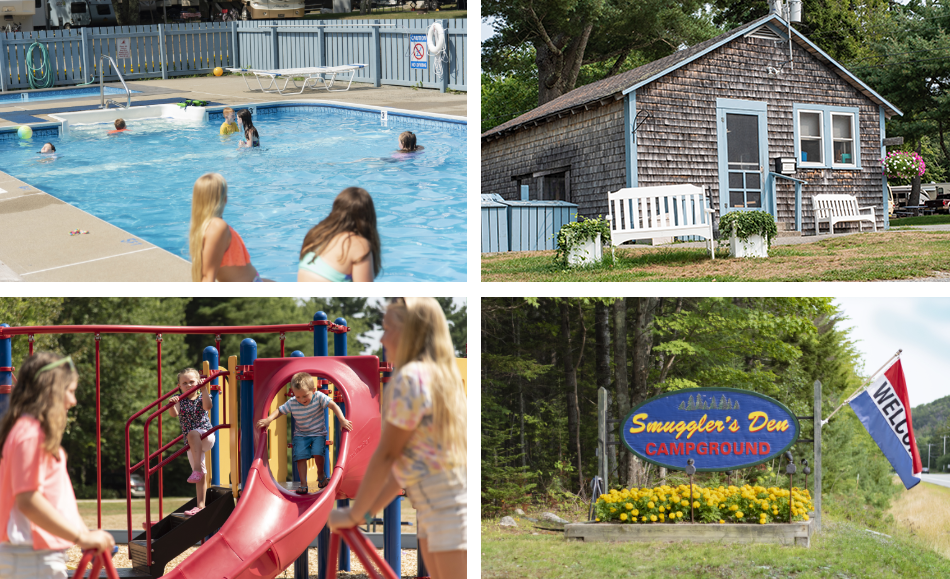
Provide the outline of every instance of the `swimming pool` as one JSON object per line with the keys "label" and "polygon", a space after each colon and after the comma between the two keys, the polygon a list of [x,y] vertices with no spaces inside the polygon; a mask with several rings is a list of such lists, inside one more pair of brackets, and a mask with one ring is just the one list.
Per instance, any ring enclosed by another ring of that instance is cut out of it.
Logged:
{"label": "swimming pool", "polygon": [[[34,136],[31,142],[0,139],[0,169],[46,192],[188,260],[188,231],[193,183],[200,175],[212,171],[222,173],[229,187],[224,219],[240,233],[261,276],[279,281],[295,281],[300,247],[306,232],[328,214],[335,195],[348,186],[361,186],[373,195],[382,245],[382,281],[466,281],[466,123],[391,112],[383,125],[380,112],[325,104],[259,105],[253,117],[261,136],[262,148],[237,150],[238,135],[219,136],[220,113],[209,114],[207,120],[146,119],[129,121],[130,132],[115,136],[105,135],[111,124],[70,125],[65,137]],[[403,161],[393,158],[399,132],[413,130],[426,150]],[[47,139],[56,145],[57,155],[52,161],[35,154]]]}
{"label": "swimming pool", "polygon": [[[0,94],[0,105],[28,102],[64,99],[96,96],[100,96],[100,90],[98,86],[96,87],[63,89],[59,90]],[[126,94],[125,89],[110,87],[103,87],[105,95],[110,96],[122,94]],[[141,93],[141,91],[131,90],[131,94],[136,94]]]}

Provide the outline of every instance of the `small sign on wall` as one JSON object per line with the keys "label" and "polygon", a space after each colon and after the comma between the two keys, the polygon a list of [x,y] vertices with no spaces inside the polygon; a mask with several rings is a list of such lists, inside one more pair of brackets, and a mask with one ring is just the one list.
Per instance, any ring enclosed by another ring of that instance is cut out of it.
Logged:
{"label": "small sign on wall", "polygon": [[427,46],[427,36],[424,34],[410,34],[410,69],[428,69]]}
{"label": "small sign on wall", "polygon": [[116,59],[131,59],[131,47],[130,38],[117,38],[116,41],[117,50]]}

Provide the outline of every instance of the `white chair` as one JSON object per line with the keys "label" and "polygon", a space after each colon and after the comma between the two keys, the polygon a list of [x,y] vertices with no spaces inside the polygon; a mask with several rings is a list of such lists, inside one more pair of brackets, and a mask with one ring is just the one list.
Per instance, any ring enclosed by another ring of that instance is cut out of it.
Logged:
{"label": "white chair", "polygon": [[876,231],[876,221],[875,212],[876,206],[859,207],[856,197],[848,194],[817,194],[812,198],[815,217],[815,235],[819,235],[819,225],[826,222],[829,227],[829,233],[833,235],[835,224],[843,222],[859,222],[859,231],[863,231],[863,221],[871,223],[874,231]]}
{"label": "white chair", "polygon": [[684,184],[650,187],[626,188],[608,194],[609,220],[611,232],[611,246],[617,246],[628,241],[643,239],[652,239],[671,236],[699,236],[704,238],[711,258],[715,257],[712,222],[715,211],[708,207],[704,189],[695,185]]}

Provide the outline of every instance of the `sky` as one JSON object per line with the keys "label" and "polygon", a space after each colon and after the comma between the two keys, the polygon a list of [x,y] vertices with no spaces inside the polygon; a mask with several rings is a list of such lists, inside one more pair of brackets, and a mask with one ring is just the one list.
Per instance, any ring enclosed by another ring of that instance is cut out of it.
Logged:
{"label": "sky", "polygon": [[874,372],[901,348],[902,365],[908,388],[911,407],[915,407],[950,395],[950,298],[920,298],[893,297],[889,298],[835,298],[836,302],[849,319],[845,325],[852,327],[851,337],[864,362],[864,375]]}

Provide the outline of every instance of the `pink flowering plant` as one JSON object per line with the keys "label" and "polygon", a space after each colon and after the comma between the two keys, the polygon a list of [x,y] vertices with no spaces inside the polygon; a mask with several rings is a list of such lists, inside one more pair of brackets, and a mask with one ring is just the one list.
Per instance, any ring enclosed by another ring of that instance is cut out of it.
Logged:
{"label": "pink flowering plant", "polygon": [[890,153],[882,160],[883,170],[887,177],[899,179],[912,179],[918,176],[923,176],[926,170],[925,163],[919,154],[915,152],[895,151]]}

